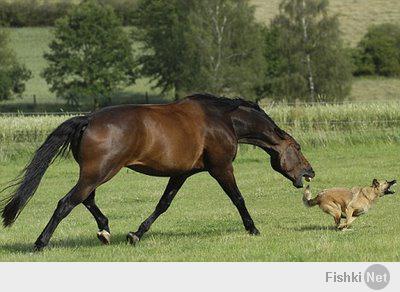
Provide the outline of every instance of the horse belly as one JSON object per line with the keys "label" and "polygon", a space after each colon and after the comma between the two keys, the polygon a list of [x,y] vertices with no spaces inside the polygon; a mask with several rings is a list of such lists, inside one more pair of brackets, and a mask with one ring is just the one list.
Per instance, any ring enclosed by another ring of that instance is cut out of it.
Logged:
{"label": "horse belly", "polygon": [[136,133],[135,138],[131,140],[130,157],[127,161],[127,166],[132,169],[149,175],[168,176],[189,172],[203,168],[202,156],[204,149],[204,140],[202,127],[200,122],[195,118],[196,114],[177,112],[173,115],[169,112],[159,111],[149,111],[142,115],[138,115],[138,120],[135,124]]}
{"label": "horse belly", "polygon": [[200,170],[204,167],[202,156],[202,149],[199,148],[199,145],[191,145],[187,143],[182,147],[175,147],[167,144],[162,147],[153,146],[147,149],[143,149],[142,153],[134,154],[135,158],[131,159],[127,166],[131,169],[144,174],[158,176],[169,176],[167,177]]}

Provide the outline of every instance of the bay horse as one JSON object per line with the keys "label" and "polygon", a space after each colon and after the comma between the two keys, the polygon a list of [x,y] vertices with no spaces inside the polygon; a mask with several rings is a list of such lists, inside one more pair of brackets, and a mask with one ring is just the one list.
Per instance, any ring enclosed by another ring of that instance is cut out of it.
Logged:
{"label": "bay horse", "polygon": [[170,177],[167,186],[153,213],[141,224],[136,232],[128,232],[127,241],[132,244],[136,244],[159,216],[167,210],[175,196],[188,177],[200,172],[207,171],[217,181],[236,207],[242,219],[245,229],[252,235],[260,234],[251,217],[236,183],[232,164],[238,149],[238,143],[252,144],[261,148],[270,155],[272,168],[291,181],[296,188],[303,187],[303,177],[309,181],[315,174],[311,166],[302,153],[299,145],[293,137],[277,126],[275,122],[255,103],[238,98],[232,99],[205,94],[194,94],[182,100],[167,104],[141,105],[123,105],[104,108],[90,114],[71,118],[59,125],[36,151],[31,161],[14,184],[15,190],[5,201],[5,205],[2,209],[3,226],[11,226],[29,200],[34,194],[46,170],[57,156],[71,150],[74,158],[79,165],[80,172],[77,183],[59,202],[50,220],[36,241],[34,246],[37,251],[41,250],[46,246],[59,223],[80,203],[84,204],[96,221],[99,229],[97,236],[103,244],[110,244],[110,231],[107,218],[95,203],[95,194],[96,188],[108,181],[124,167],[152,176]]}

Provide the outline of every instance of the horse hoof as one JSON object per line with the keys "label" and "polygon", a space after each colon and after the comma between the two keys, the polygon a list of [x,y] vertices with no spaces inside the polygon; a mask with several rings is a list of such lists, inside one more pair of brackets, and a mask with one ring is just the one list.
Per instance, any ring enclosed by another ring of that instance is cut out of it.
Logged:
{"label": "horse hoof", "polygon": [[44,248],[44,246],[35,244],[33,250],[33,252],[42,252]]}
{"label": "horse hoof", "polygon": [[101,243],[105,245],[109,245],[110,243],[110,234],[109,232],[105,230],[102,230],[97,233],[97,237],[101,242]]}
{"label": "horse hoof", "polygon": [[259,230],[255,227],[249,230],[249,232],[250,235],[256,235],[254,236],[259,235],[260,235],[260,234]]}
{"label": "horse hoof", "polygon": [[140,238],[133,232],[129,232],[127,235],[127,242],[132,245],[136,245],[140,240]]}

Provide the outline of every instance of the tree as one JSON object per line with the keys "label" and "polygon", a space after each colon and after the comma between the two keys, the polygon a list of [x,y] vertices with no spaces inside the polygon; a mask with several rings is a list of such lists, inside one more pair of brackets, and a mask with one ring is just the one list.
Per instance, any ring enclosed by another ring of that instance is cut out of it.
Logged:
{"label": "tree", "polygon": [[121,87],[133,84],[137,75],[135,69],[136,64],[133,56],[132,43],[128,33],[122,28],[121,21],[115,14],[110,6],[103,5],[94,0],[83,1],[65,17],[57,21],[54,33],[54,40],[49,44],[50,52],[43,54],[49,65],[41,74],[51,86],[50,90],[71,103],[78,104],[81,100],[91,98],[96,107],[99,96],[111,100],[111,94]]}
{"label": "tree", "polygon": [[372,74],[387,76],[400,76],[400,25],[392,24],[383,24],[371,26],[366,34],[359,43],[353,54],[353,59],[356,66],[355,75],[374,75]]}
{"label": "tree", "polygon": [[265,74],[265,84],[258,90],[265,95],[277,98],[300,99],[312,101],[321,100],[340,100],[347,96],[350,90],[351,82],[351,67],[350,56],[344,48],[340,37],[339,24],[337,16],[329,16],[327,12],[328,0],[283,0],[280,5],[280,14],[272,21],[270,27],[264,32],[265,56],[267,63]]}
{"label": "tree", "polygon": [[163,92],[171,90],[175,90],[175,97],[178,98],[188,81],[191,69],[190,69],[192,62],[187,53],[187,47],[184,35],[185,30],[188,24],[188,11],[192,5],[190,1],[180,0],[173,0],[169,1],[159,0],[141,0],[138,5],[134,20],[134,24],[136,28],[133,34],[134,40],[142,44],[141,53],[138,57],[138,61],[141,66],[141,75],[149,77],[156,81],[155,87],[161,88]]}
{"label": "tree", "polygon": [[9,41],[8,34],[4,30],[0,30],[0,100],[4,100],[9,99],[14,95],[20,96],[25,90],[25,82],[30,79],[31,75],[31,71],[26,68],[23,64],[18,63],[15,55],[9,47]]}
{"label": "tree", "polygon": [[256,22],[254,14],[255,9],[244,0],[205,0],[195,2],[193,10],[189,17],[189,30],[186,35],[189,54],[198,60],[197,77],[192,84],[192,90],[201,91],[210,91],[219,94],[240,94],[255,99],[254,90],[261,84],[264,61],[262,43],[261,25]]}
{"label": "tree", "polygon": [[156,80],[156,87],[161,88],[164,92],[174,89],[176,99],[188,92],[199,91],[211,91],[217,94],[229,93],[236,94],[251,94],[260,79],[260,74],[263,62],[260,27],[254,20],[254,8],[250,7],[247,0],[206,0],[202,1],[180,0],[165,1],[161,0],[143,0],[139,2],[135,25],[138,30],[134,35],[135,39],[143,44],[142,54],[138,58],[142,67],[141,74]]}

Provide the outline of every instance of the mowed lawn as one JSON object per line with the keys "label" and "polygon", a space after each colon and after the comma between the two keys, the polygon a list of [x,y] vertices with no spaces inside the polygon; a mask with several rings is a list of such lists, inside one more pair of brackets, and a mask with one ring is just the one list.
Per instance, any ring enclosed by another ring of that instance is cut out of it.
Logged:
{"label": "mowed lawn", "polygon": [[[89,212],[82,206],[78,206],[58,227],[47,250],[40,253],[31,253],[33,243],[48,221],[58,201],[73,185],[77,176],[77,166],[70,160],[58,161],[50,168],[37,192],[11,229],[0,229],[0,261],[400,261],[400,199],[398,195],[384,197],[366,214],[355,221],[352,230],[341,232],[333,229],[333,219],[316,207],[308,209],[301,203],[302,190],[295,189],[290,182],[271,169],[267,155],[260,150],[247,149],[239,154],[235,166],[237,180],[251,214],[262,235],[255,237],[247,234],[235,208],[214,180],[205,173],[196,175],[189,179],[178,194],[167,213],[159,218],[137,246],[131,246],[124,243],[127,231],[135,231],[140,223],[152,212],[167,182],[166,178],[149,177],[131,171],[123,170],[112,180],[97,190],[97,203],[109,218],[112,235],[112,245],[102,247],[96,237],[97,227]],[[368,146],[338,146],[307,148],[303,151],[312,163],[317,175],[311,186],[314,193],[323,187],[369,185],[373,178],[400,179],[399,145],[379,145]],[[27,162],[27,158],[0,163],[0,175],[2,183],[14,177]]]}

